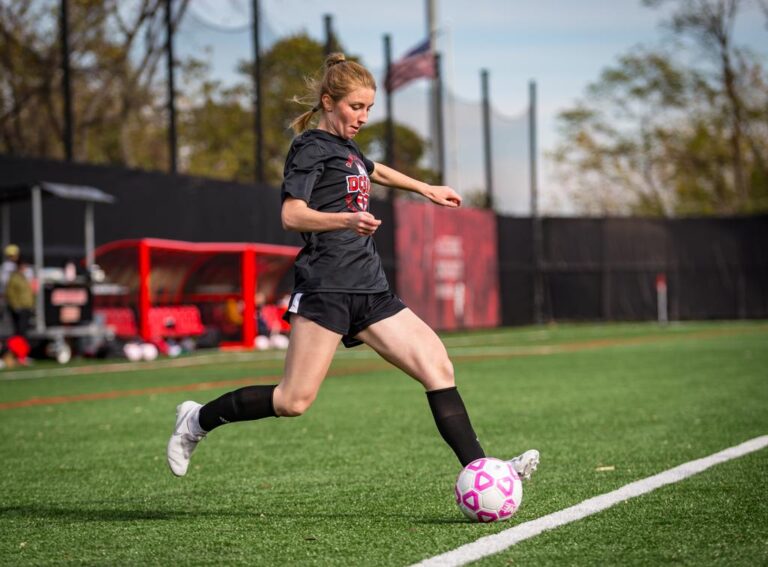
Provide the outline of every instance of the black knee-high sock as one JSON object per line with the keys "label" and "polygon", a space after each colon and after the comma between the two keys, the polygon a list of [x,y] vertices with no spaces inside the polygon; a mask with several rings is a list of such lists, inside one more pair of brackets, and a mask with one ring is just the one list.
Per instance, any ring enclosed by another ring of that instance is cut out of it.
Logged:
{"label": "black knee-high sock", "polygon": [[261,386],[248,386],[225,394],[201,407],[199,413],[199,422],[202,429],[208,432],[221,425],[234,422],[253,420],[276,416],[272,401],[275,385],[265,385]]}
{"label": "black knee-high sock", "polygon": [[431,409],[438,429],[442,437],[452,449],[463,466],[465,466],[474,460],[486,456],[473,429],[465,407],[456,387],[443,389],[426,392]]}

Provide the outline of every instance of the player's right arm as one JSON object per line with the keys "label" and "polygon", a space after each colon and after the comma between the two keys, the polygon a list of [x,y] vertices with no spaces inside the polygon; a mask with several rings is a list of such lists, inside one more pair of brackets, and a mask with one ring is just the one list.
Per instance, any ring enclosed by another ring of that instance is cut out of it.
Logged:
{"label": "player's right arm", "polygon": [[281,211],[282,224],[284,229],[299,232],[320,232],[349,229],[362,236],[368,236],[373,234],[382,222],[368,212],[332,213],[320,212],[310,208],[305,200],[287,196],[283,203]]}

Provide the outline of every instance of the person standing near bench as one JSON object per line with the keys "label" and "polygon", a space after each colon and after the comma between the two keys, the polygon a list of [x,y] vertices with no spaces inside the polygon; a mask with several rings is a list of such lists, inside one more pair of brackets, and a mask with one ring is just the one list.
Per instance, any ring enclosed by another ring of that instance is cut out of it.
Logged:
{"label": "person standing near bench", "polygon": [[17,262],[15,270],[10,274],[5,289],[6,300],[13,324],[13,330],[14,336],[18,336],[27,339],[31,319],[34,313],[35,301],[35,296],[31,282],[27,278],[26,272],[29,265],[20,257]]}

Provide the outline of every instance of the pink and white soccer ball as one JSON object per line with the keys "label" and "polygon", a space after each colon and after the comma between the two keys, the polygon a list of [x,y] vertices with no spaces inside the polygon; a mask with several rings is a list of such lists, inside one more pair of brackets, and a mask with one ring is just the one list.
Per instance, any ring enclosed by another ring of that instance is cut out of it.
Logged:
{"label": "pink and white soccer ball", "polygon": [[494,522],[508,519],[514,515],[521,503],[523,494],[521,481],[517,473],[509,463],[495,458],[487,457],[470,462],[460,473],[455,484],[455,495],[458,506],[465,515],[472,520],[482,522]]}

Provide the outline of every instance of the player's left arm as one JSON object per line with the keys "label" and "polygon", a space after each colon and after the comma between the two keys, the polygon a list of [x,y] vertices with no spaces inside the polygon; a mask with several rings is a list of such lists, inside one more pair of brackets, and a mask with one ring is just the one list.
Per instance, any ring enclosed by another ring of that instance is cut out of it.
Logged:
{"label": "player's left arm", "polygon": [[423,195],[435,203],[443,206],[452,207],[460,207],[462,200],[461,196],[449,186],[437,185],[431,185],[410,177],[390,167],[374,161],[374,169],[370,177],[373,182],[384,186],[414,192]]}

